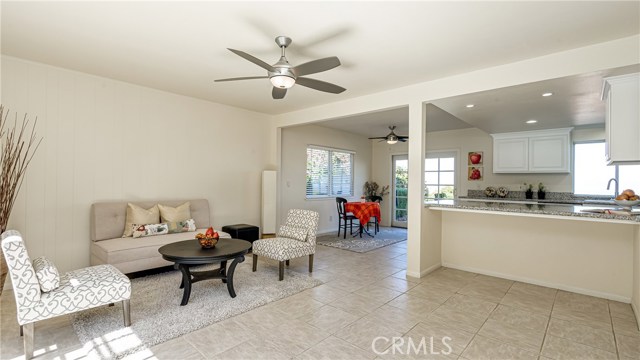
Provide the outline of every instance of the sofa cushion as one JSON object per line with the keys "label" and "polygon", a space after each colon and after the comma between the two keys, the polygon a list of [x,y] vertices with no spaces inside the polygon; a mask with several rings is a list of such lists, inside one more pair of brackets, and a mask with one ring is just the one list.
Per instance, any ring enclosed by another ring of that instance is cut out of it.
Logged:
{"label": "sofa cushion", "polygon": [[[91,205],[90,214],[90,237],[92,241],[99,241],[121,237],[124,231],[126,223],[126,210],[129,202],[147,209],[159,203],[170,206],[178,206],[188,201],[191,205],[190,210],[192,219],[194,219],[196,226],[200,228],[207,228],[211,226],[209,203],[207,199],[185,199],[181,200],[166,200],[144,201],[135,201],[97,202]],[[151,223],[159,223],[159,220]]]}
{"label": "sofa cushion", "polygon": [[166,223],[169,228],[169,233],[194,232],[196,229],[195,219],[188,219],[184,221],[174,222],[170,222]]}
{"label": "sofa cushion", "polygon": [[[205,233],[206,229],[197,229],[196,231],[171,234],[141,238],[116,238],[99,241],[91,243],[91,252],[93,257],[101,263],[116,264],[150,258],[161,258],[157,248],[167,244],[184,240],[195,239],[195,235],[199,232]],[[220,238],[230,238],[229,233],[219,232]]]}
{"label": "sofa cushion", "polygon": [[123,237],[131,237],[133,230],[133,224],[155,224],[159,223],[159,209],[157,204],[147,209],[141,207],[131,203],[127,203],[126,216],[124,232]]}
{"label": "sofa cushion", "polygon": [[60,276],[58,270],[52,261],[51,261],[45,257],[39,257],[33,260],[33,267],[35,271],[41,289],[43,293],[48,292],[54,290],[59,287],[60,283]]}
{"label": "sofa cushion", "polygon": [[183,221],[187,220],[191,218],[190,207],[190,202],[186,202],[176,207],[172,207],[167,205],[158,204],[161,220],[162,223],[171,222],[176,222]]}
{"label": "sofa cushion", "polygon": [[132,227],[132,237],[135,238],[168,234],[170,229],[166,223],[161,223],[159,224],[150,224],[142,225],[134,224]]}

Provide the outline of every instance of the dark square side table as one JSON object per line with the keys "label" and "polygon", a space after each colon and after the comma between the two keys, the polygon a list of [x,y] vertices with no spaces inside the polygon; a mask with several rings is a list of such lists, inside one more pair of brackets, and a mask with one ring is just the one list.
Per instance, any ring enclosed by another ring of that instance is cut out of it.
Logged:
{"label": "dark square side table", "polygon": [[247,224],[235,224],[233,225],[227,225],[222,227],[222,231],[230,234],[232,238],[236,239],[240,239],[248,241],[252,243],[260,238],[259,227]]}

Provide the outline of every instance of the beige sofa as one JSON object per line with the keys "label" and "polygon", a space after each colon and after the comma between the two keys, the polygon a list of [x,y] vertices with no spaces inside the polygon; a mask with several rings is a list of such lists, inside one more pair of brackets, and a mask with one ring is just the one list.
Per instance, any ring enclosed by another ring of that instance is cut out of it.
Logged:
{"label": "beige sofa", "polygon": [[[196,233],[204,232],[211,224],[208,199],[198,199],[196,200],[147,201],[130,201],[134,204],[144,208],[149,208],[158,203],[174,207],[189,201],[190,205],[191,216],[195,221],[197,228],[196,232],[187,232],[154,236],[135,238],[130,237],[122,238],[125,225],[126,211],[128,202],[100,202],[92,204],[90,217],[91,225],[91,265],[111,264],[125,274],[165,266],[173,264],[162,258],[158,251],[159,247],[173,242],[190,239],[194,239]],[[230,238],[229,234],[219,231],[220,237]]]}

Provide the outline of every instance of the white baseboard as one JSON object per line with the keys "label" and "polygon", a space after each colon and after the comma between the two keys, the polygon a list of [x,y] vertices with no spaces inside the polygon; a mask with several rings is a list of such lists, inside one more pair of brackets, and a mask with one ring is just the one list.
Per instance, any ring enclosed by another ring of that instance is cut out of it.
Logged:
{"label": "white baseboard", "polygon": [[416,272],[408,271],[407,269],[406,275],[410,277],[419,278],[421,278],[438,269],[442,266],[440,263],[438,263],[426,269],[419,272],[420,273]]}
{"label": "white baseboard", "polygon": [[446,267],[470,272],[507,279],[537,285],[568,291],[580,294],[592,296],[627,303],[631,303],[631,298],[614,294],[576,287],[563,284],[549,282],[523,277],[481,269],[453,264],[443,263],[442,266]]}
{"label": "white baseboard", "polygon": [[632,301],[631,306],[633,311],[639,328],[640,328],[640,310]]}

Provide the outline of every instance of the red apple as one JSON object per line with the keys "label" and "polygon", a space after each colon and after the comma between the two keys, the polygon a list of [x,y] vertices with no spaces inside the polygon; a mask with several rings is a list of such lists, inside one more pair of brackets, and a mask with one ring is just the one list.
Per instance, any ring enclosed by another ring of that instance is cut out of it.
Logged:
{"label": "red apple", "polygon": [[479,164],[481,160],[482,155],[478,153],[474,153],[470,154],[470,157],[469,157],[472,164]]}
{"label": "red apple", "polygon": [[213,227],[209,227],[206,232],[204,237],[211,238],[214,236],[214,231]]}
{"label": "red apple", "polygon": [[473,168],[472,167],[470,176],[469,176],[471,180],[477,180],[481,178],[481,173],[479,169]]}
{"label": "red apple", "polygon": [[219,236],[218,232],[214,232],[212,237],[217,240],[218,238],[219,240]]}

